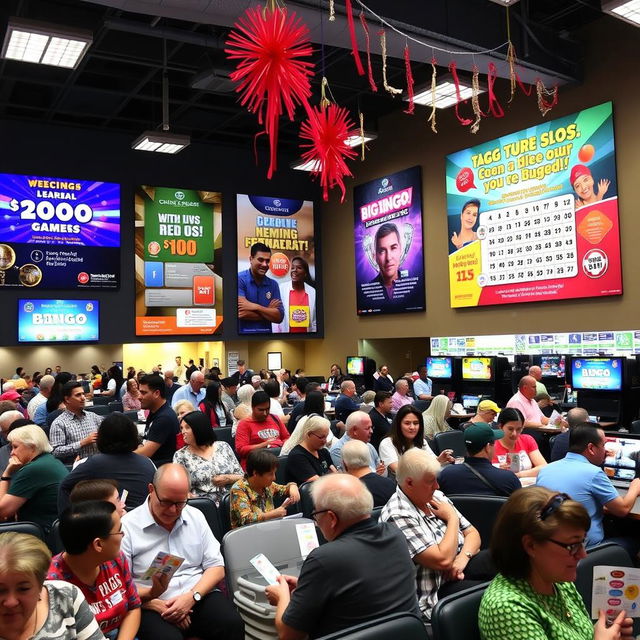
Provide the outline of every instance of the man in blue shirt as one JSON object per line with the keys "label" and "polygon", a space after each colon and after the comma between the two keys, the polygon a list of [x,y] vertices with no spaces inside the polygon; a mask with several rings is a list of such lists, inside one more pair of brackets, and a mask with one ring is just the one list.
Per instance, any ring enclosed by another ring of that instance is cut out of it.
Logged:
{"label": "man in blue shirt", "polygon": [[335,418],[341,422],[346,423],[347,417],[352,413],[360,409],[360,403],[353,399],[356,395],[356,388],[355,383],[351,380],[346,380],[341,383],[341,393],[337,398],[335,404]]}
{"label": "man in blue shirt", "polygon": [[432,380],[427,377],[427,369],[425,365],[420,365],[417,370],[420,379],[414,381],[413,386],[413,390],[415,398],[421,400],[432,400]]}
{"label": "man in blue shirt", "polygon": [[204,382],[204,375],[201,371],[196,371],[191,374],[189,383],[176,390],[173,394],[170,406],[175,407],[178,402],[182,400],[188,400],[194,407],[197,411],[200,403],[204,400],[205,395]]}
{"label": "man in blue shirt", "polygon": [[278,283],[267,276],[271,254],[271,249],[263,243],[257,242],[252,245],[250,251],[250,268],[238,274],[238,307],[239,329],[240,334],[255,333],[272,333],[271,325],[280,323],[284,315],[284,310]]}
{"label": "man in blue shirt", "polygon": [[640,548],[640,542],[637,537],[617,536],[605,536],[603,524],[604,506],[610,515],[622,518],[628,515],[640,493],[640,479],[634,479],[630,484],[626,495],[622,497],[601,468],[606,456],[605,446],[606,440],[603,430],[590,423],[584,423],[571,429],[569,451],[564,458],[541,468],[537,478],[537,484],[554,491],[567,493],[586,508],[591,519],[591,526],[587,534],[586,545],[591,546],[600,543],[606,538],[623,546],[633,559]]}

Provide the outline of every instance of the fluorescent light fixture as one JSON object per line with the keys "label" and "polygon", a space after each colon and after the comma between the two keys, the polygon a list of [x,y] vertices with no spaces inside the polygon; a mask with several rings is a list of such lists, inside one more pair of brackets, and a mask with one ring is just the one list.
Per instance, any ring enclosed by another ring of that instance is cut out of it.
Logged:
{"label": "fluorescent light fixture", "polygon": [[520,0],[490,0],[493,2],[502,6],[510,6],[515,4]]}
{"label": "fluorescent light fixture", "polygon": [[604,3],[602,7],[603,12],[608,13],[625,21],[638,26],[640,25],[640,0],[612,0],[612,1]]}
{"label": "fluorescent light fixture", "polygon": [[144,131],[132,144],[132,149],[136,150],[171,154],[175,154],[187,147],[190,143],[190,138],[189,136],[160,131]]}
{"label": "fluorescent light fixture", "polygon": [[311,160],[307,161],[299,160],[290,164],[290,168],[295,170],[306,171],[310,172],[313,171],[320,171],[321,163],[317,160]]}
{"label": "fluorescent light fixture", "polygon": [[4,40],[0,57],[12,60],[42,64],[70,69],[75,69],[88,49],[92,42],[92,34],[87,31],[56,25],[29,20],[10,18]]}
{"label": "fluorescent light fixture", "polygon": [[[451,76],[447,74],[439,79],[435,91],[435,108],[444,109],[455,105],[457,101],[456,90],[455,85]],[[431,84],[416,92],[414,96],[414,103],[431,107],[432,103],[432,97]],[[466,100],[472,98],[472,88],[470,82],[465,80],[459,79],[459,89],[461,100]],[[484,88],[480,85],[479,93],[485,92]],[[408,98],[405,93],[404,100],[408,102]]]}
{"label": "fluorescent light fixture", "polygon": [[362,136],[359,134],[348,137],[344,142],[350,147],[355,147],[361,145],[363,137],[364,137],[364,142],[366,143],[373,140],[377,138],[377,133],[364,130],[364,136]]}

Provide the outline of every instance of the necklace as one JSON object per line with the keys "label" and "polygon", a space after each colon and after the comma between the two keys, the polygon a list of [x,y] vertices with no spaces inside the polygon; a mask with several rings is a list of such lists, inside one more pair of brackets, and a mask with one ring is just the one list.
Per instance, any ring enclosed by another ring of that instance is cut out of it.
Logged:
{"label": "necklace", "polygon": [[[572,618],[572,614],[567,607],[562,594],[554,584],[553,587],[553,594],[552,598],[549,596],[545,596],[541,594],[537,594],[545,607],[549,612],[557,617],[562,621],[569,622]],[[561,613],[559,616],[554,609],[560,608]]]}

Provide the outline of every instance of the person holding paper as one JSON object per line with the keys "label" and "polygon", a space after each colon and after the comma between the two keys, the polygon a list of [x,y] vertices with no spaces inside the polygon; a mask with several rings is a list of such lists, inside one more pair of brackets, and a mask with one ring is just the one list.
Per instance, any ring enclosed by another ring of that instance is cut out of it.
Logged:
{"label": "person holding paper", "polygon": [[[224,577],[224,561],[220,551],[220,545],[213,535],[203,514],[198,510],[187,505],[190,486],[188,474],[182,465],[165,464],[157,471],[151,484],[147,501],[121,518],[124,535],[122,549],[129,563],[142,603],[142,617],[137,639],[142,640],[181,640],[185,637],[197,637],[203,640],[244,640],[244,625],[235,608],[216,587]],[[151,581],[142,579],[161,550],[184,559],[171,578],[166,591],[159,596],[154,593]]]}
{"label": "person holding paper", "polygon": [[276,608],[275,623],[280,639],[301,640],[306,637],[317,638],[383,616],[398,612],[418,613],[415,589],[411,579],[414,569],[404,539],[395,525],[377,522],[370,517],[373,501],[371,494],[360,480],[347,474],[331,474],[314,481],[312,488],[312,496],[315,510],[312,516],[328,543],[313,549],[303,563],[299,577],[281,575],[277,584],[266,587],[267,598]]}
{"label": "person holding paper", "polygon": [[624,610],[619,613],[611,626],[607,628],[604,610],[600,610],[598,621],[594,627],[585,608],[584,603],[574,584],[578,562],[587,555],[585,551],[586,533],[590,525],[590,518],[584,507],[565,494],[538,487],[531,487],[514,493],[500,511],[494,526],[490,549],[498,573],[483,595],[478,618],[482,640],[509,640],[513,638],[524,638],[531,640],[616,640],[622,637],[632,637],[632,618],[626,618]]}

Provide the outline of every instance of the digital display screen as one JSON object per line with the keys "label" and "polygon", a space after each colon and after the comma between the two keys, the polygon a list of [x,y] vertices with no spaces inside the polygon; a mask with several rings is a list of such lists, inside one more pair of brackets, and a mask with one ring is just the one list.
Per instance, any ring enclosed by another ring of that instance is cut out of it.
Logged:
{"label": "digital display screen", "polygon": [[595,390],[618,391],[622,390],[623,358],[576,358],[572,360],[572,384],[575,389],[582,390]]}
{"label": "digital display screen", "polygon": [[433,378],[452,378],[452,358],[448,357],[428,357],[426,362],[427,372],[427,376]]}
{"label": "digital display screen", "polygon": [[99,341],[99,302],[95,300],[20,299],[18,315],[18,342],[51,343],[57,343],[95,341]]}
{"label": "digital display screen", "polygon": [[480,400],[480,397],[475,395],[462,395],[462,403],[464,408],[470,410],[476,410]]}
{"label": "digital display screen", "polygon": [[565,356],[541,356],[540,366],[542,370],[542,376],[552,378],[556,377],[561,378],[565,377]]}
{"label": "digital display screen", "polygon": [[462,360],[462,380],[473,380],[490,381],[493,377],[493,373],[492,369],[493,359],[488,357],[464,357]]}
{"label": "digital display screen", "polygon": [[604,467],[605,474],[610,478],[615,479],[632,481],[636,476],[636,462],[640,457],[640,439],[632,439],[628,437],[616,437],[606,436],[606,442],[605,446],[607,453],[612,453],[605,458]]}
{"label": "digital display screen", "polygon": [[347,375],[364,375],[364,357],[347,357],[346,367]]}

